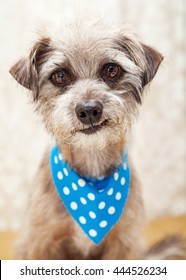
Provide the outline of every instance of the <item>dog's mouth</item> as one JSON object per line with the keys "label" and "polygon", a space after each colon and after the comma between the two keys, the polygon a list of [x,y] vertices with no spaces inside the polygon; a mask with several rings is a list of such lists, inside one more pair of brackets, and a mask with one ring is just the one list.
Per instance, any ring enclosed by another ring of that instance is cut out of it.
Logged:
{"label": "dog's mouth", "polygon": [[81,132],[88,135],[93,134],[97,132],[102,129],[102,128],[108,124],[108,120],[104,120],[103,122],[98,125],[93,125],[93,123],[90,127],[82,129],[83,130],[78,130]]}

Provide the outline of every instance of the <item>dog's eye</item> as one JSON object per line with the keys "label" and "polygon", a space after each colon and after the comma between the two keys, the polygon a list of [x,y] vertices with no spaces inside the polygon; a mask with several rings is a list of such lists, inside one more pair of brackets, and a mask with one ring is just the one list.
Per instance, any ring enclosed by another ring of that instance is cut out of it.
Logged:
{"label": "dog's eye", "polygon": [[122,74],[123,70],[121,67],[121,66],[118,65],[113,63],[108,63],[110,64],[106,64],[103,68],[103,76],[108,79],[112,81],[113,81],[117,78],[120,78]]}
{"label": "dog's eye", "polygon": [[51,81],[52,81],[54,85],[61,86],[65,86],[69,84],[70,82],[70,80],[67,74],[64,70],[60,70],[55,72],[51,75]]}

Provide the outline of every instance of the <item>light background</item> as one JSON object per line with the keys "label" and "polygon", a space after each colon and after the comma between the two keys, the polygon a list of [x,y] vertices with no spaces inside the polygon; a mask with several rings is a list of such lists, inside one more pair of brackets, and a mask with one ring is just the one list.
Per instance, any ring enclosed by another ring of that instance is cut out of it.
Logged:
{"label": "light background", "polygon": [[21,55],[25,54],[35,37],[34,32],[43,26],[48,27],[55,25],[60,26],[61,18],[73,18],[75,13],[87,19],[101,16],[110,19],[121,19],[126,23],[132,26],[139,35],[143,41],[157,48],[165,57],[164,61],[150,88],[143,105],[140,110],[140,117],[132,132],[130,153],[132,153],[142,184],[144,200],[147,214],[149,218],[162,215],[186,213],[186,120],[185,115],[186,111],[185,96],[185,69],[186,59],[185,55],[184,18],[186,10],[184,0],[158,0],[154,1],[146,0],[93,0],[72,1],[56,0],[51,1],[43,0],[8,0],[4,1],[0,0],[0,40],[1,44],[0,51],[0,230],[17,229],[21,223],[27,199],[27,191],[43,152],[49,140],[37,118],[33,113],[32,106],[30,105],[27,91],[18,86],[8,72],[9,68]]}

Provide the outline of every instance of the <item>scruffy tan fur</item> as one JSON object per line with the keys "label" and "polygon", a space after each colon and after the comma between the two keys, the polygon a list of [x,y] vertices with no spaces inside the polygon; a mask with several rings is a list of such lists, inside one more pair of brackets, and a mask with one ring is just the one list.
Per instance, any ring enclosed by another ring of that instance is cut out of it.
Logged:
{"label": "scruffy tan fur", "polygon": [[[91,23],[78,22],[64,26],[58,34],[43,36],[35,43],[29,55],[20,60],[11,68],[10,72],[21,85],[32,91],[33,101],[36,111],[40,115],[47,130],[57,142],[65,160],[82,176],[90,176],[94,177],[110,175],[120,162],[120,157],[126,145],[130,128],[138,112],[138,107],[142,102],[144,88],[153,78],[162,60],[162,55],[152,48],[143,44],[137,38],[121,25],[113,23],[108,24],[99,21]],[[141,235],[141,226],[144,219],[140,187],[131,162],[131,189],[123,215],[118,223],[109,233],[99,246],[94,245],[76,224],[66,210],[57,194],[51,178],[49,163],[49,152],[48,150],[39,168],[30,196],[29,210],[17,251],[17,258],[22,259],[134,259],[143,258],[144,245]],[[78,118],[75,110],[78,104],[82,104],[92,101],[102,103],[103,110],[100,118],[93,129],[93,124],[82,123]],[[105,65],[111,63],[121,66],[122,71],[121,75],[112,80],[105,75]],[[68,83],[64,86],[58,86],[51,81],[52,74],[65,68]],[[92,131],[88,135],[85,131]]]}

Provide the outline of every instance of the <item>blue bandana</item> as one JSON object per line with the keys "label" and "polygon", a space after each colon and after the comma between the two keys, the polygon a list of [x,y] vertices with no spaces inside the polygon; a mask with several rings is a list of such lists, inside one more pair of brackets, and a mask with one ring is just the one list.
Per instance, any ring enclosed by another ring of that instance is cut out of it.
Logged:
{"label": "blue bandana", "polygon": [[122,163],[113,173],[111,177],[94,178],[88,177],[80,177],[74,170],[69,167],[68,163],[64,161],[61,153],[57,146],[54,146],[51,152],[50,163],[53,181],[59,195],[69,213],[91,240],[97,245],[99,244],[112,228],[119,220],[123,212],[128,196],[130,185],[130,172],[128,164],[128,157],[126,152],[122,157]]}

